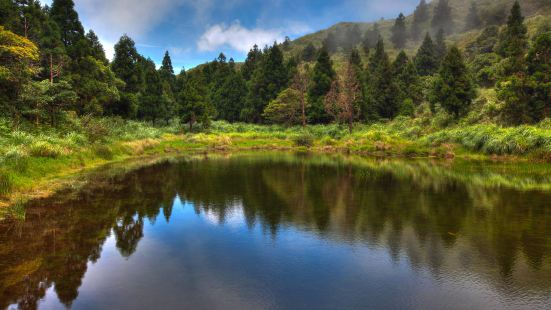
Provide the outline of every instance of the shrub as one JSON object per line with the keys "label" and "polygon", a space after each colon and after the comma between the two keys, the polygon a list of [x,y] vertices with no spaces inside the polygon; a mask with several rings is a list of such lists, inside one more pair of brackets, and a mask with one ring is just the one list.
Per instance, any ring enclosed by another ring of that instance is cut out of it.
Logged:
{"label": "shrub", "polygon": [[313,136],[309,133],[308,133],[305,132],[293,137],[293,141],[296,146],[309,147],[313,146],[314,140]]}
{"label": "shrub", "polygon": [[35,142],[29,147],[29,151],[32,156],[37,157],[46,157],[55,158],[60,156],[63,154],[62,150],[59,146],[50,144],[49,142],[43,141],[38,141],[36,142]]}
{"label": "shrub", "polygon": [[93,146],[93,152],[99,157],[106,160],[110,160],[113,159],[114,155],[112,151],[108,146],[98,144]]}

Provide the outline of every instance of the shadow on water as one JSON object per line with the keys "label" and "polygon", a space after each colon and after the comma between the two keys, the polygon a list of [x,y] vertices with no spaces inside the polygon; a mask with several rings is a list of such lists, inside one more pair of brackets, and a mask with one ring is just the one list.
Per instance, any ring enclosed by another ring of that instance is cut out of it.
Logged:
{"label": "shadow on water", "polygon": [[25,222],[0,222],[0,309],[16,303],[22,308],[35,308],[49,288],[54,288],[60,301],[68,307],[78,298],[81,285],[90,263],[98,262],[107,238],[114,237],[119,254],[128,258],[133,255],[144,236],[144,225],[163,219],[170,223],[175,201],[184,201],[194,207],[196,214],[212,214],[222,225],[238,205],[250,230],[257,226],[274,240],[282,228],[291,227],[328,241],[385,249],[393,261],[406,260],[411,270],[429,270],[433,277],[468,270],[503,291],[525,290],[546,293],[551,289],[551,167],[543,165],[472,163],[459,161],[447,162],[377,160],[355,157],[280,154],[246,155],[171,160],[124,174],[101,178],[77,192],[64,192],[50,199],[29,203]]}

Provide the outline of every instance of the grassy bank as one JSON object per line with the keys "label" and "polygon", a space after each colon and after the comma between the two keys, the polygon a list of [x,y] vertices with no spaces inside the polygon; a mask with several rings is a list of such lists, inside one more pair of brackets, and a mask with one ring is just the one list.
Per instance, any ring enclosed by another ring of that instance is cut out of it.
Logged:
{"label": "grassy bank", "polygon": [[339,152],[364,154],[380,156],[427,157],[449,158],[453,157],[484,158],[499,156],[509,159],[551,161],[551,121],[547,120],[537,125],[506,128],[495,125],[473,125],[463,124],[440,128],[434,120],[399,118],[391,122],[368,125],[357,125],[351,134],[345,126],[334,125],[319,125],[303,128],[271,125],[231,124],[223,122],[214,122],[209,129],[198,128],[196,133],[184,133],[178,123],[162,127],[154,127],[143,123],[113,119],[75,119],[61,128],[22,126],[14,130],[11,123],[0,120],[0,198],[0,205],[16,205],[24,199],[46,195],[56,189],[67,179],[74,175],[108,163],[124,161],[132,158],[189,152],[256,149],[309,150],[316,152]]}

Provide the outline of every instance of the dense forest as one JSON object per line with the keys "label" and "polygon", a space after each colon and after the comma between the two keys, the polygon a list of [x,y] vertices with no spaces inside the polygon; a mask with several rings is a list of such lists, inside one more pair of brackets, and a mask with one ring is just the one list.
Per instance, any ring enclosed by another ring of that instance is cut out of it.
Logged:
{"label": "dense forest", "polygon": [[[244,63],[238,63],[222,54],[216,59],[191,70],[175,73],[168,51],[158,69],[153,61],[139,54],[133,40],[124,34],[116,45],[114,59],[109,62],[98,38],[92,30],[85,32],[71,0],[54,0],[51,7],[43,6],[36,0],[1,0],[0,57],[0,102],[2,115],[11,119],[15,128],[22,122],[57,126],[69,114],[81,116],[111,116],[148,121],[158,125],[168,123],[175,115],[192,129],[197,122],[207,126],[211,120],[225,120],[230,122],[277,123],[292,125],[321,124],[336,122],[351,125],[357,122],[373,122],[392,119],[400,115],[413,116],[420,109],[429,107],[432,112],[441,111],[456,120],[468,115],[479,89],[495,89],[500,105],[498,111],[490,111],[498,122],[509,124],[537,123],[551,114],[551,26],[543,22],[530,38],[520,3],[516,1],[506,18],[482,16],[474,0],[460,30],[453,22],[453,10],[447,0],[440,0],[432,6],[421,0],[409,23],[401,12],[393,24],[389,40],[384,39],[376,23],[363,34],[357,26],[349,27],[346,33],[329,32],[320,47],[310,43],[298,52],[290,39],[264,47],[252,46]],[[464,48],[448,43],[448,36],[473,29],[483,29],[478,36]],[[421,45],[412,57],[400,49],[418,40]],[[395,57],[389,58],[388,46],[392,47]]]}

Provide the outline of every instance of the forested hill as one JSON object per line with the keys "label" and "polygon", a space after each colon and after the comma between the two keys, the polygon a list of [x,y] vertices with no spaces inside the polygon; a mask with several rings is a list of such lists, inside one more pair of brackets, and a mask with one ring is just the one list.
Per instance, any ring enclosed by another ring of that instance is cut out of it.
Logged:
{"label": "forested hill", "polygon": [[[329,41],[333,41],[335,47],[331,54],[339,54],[346,50],[346,46],[355,44],[359,47],[366,42],[372,49],[376,44],[379,33],[387,43],[387,49],[391,55],[396,55],[400,49],[404,49],[408,55],[413,55],[421,43],[422,39],[427,31],[434,35],[438,32],[438,26],[433,25],[434,13],[439,0],[428,0],[424,9],[422,0],[415,12],[404,12],[405,24],[408,34],[407,41],[403,48],[396,48],[392,43],[392,30],[395,24],[395,19],[382,19],[378,21],[354,23],[350,22],[341,22],[331,27],[299,38],[291,42],[287,51],[289,55],[300,56],[310,44],[317,48],[321,47],[329,37]],[[471,39],[485,27],[492,25],[501,25],[506,22],[509,11],[515,0],[448,0],[451,11],[452,28],[449,32],[450,36],[446,38],[452,43],[464,44]],[[520,2],[530,28],[537,28],[539,24],[543,23],[542,17],[547,15],[546,22],[551,21],[551,0],[524,0]],[[479,23],[474,25],[468,25],[473,2],[477,8]]]}
{"label": "forested hill", "polygon": [[408,16],[399,13],[397,19],[370,24],[341,23],[325,31],[264,47],[252,46],[244,63],[239,65],[221,53],[217,59],[189,71],[175,72],[168,51],[159,69],[151,59],[138,53],[135,42],[124,34],[114,47],[114,60],[109,61],[98,38],[92,30],[85,32],[73,0],[53,0],[51,7],[44,6],[37,0],[0,0],[0,118],[16,128],[23,124],[58,127],[75,117],[116,117],[149,122],[158,126],[176,121],[188,125],[191,131],[196,123],[207,129],[211,120],[294,125],[346,123],[352,132],[353,123],[374,123],[405,118],[415,122],[425,119],[447,120],[436,124],[424,123],[419,133],[460,124],[492,123],[502,125],[535,124],[551,117],[551,0],[448,0],[420,1],[416,11]]}

